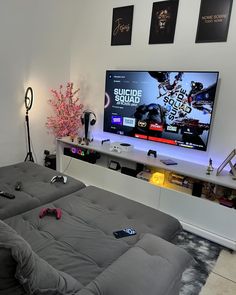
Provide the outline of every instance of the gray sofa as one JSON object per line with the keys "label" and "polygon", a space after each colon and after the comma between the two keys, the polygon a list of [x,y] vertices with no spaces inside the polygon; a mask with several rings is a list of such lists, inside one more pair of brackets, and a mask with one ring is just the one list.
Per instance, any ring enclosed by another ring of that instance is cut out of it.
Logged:
{"label": "gray sofa", "polygon": [[[185,251],[177,247],[170,242],[182,228],[176,219],[161,212],[101,189],[91,186],[87,187],[78,181],[76,190],[76,180],[71,179],[71,192],[69,192],[70,181],[66,184],[60,183],[50,184],[48,192],[48,181],[55,172],[32,163],[24,163],[6,168],[7,173],[16,167],[24,166],[26,176],[25,181],[29,181],[28,174],[32,176],[32,171],[39,171],[33,178],[40,189],[40,194],[37,193],[37,189],[30,191],[22,179],[23,188],[27,190],[27,194],[34,193],[40,205],[36,204],[34,209],[28,210],[25,197],[17,201],[17,214],[21,206],[21,214],[15,215],[0,222],[0,258],[2,265],[0,272],[0,295],[25,294],[63,294],[94,295],[175,295],[179,294],[179,286],[182,274],[192,259]],[[58,220],[53,216],[46,216],[40,220],[39,213],[42,207],[62,208],[62,218]],[[132,226],[136,231],[136,235],[116,240],[112,232]],[[8,215],[14,212],[14,200],[7,200]],[[40,186],[36,179],[43,174],[44,176]],[[9,181],[6,174],[5,179],[10,187],[13,180]],[[4,217],[4,209],[0,199],[0,208]],[[0,168],[0,175],[4,175],[4,168]],[[22,212],[25,205],[27,212]],[[17,174],[13,179],[16,181]],[[41,194],[44,189],[45,194]]]}
{"label": "gray sofa", "polygon": [[[25,212],[31,209],[47,203],[85,187],[84,183],[81,182],[70,177],[68,177],[67,185],[61,185],[61,183],[54,183],[53,186],[50,182],[51,178],[55,175],[55,171],[36,164],[31,162],[25,162],[3,167],[0,167],[0,190],[9,192],[17,197],[13,200],[9,200],[5,198],[0,198],[0,218],[3,219]],[[14,189],[17,182],[21,182],[22,188],[19,192]]]}

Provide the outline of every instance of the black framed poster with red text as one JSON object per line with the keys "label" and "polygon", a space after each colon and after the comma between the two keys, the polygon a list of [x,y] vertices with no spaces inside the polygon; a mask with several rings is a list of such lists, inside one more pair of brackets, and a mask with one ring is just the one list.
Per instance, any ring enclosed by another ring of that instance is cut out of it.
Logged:
{"label": "black framed poster with red text", "polygon": [[111,37],[111,45],[130,45],[131,43],[132,28],[133,14],[134,6],[132,5],[128,6],[116,8],[113,9],[112,32]]}
{"label": "black framed poster with red text", "polygon": [[201,0],[201,4],[198,23],[198,26],[195,43],[214,42],[223,42],[227,41],[228,30],[229,26],[231,11],[233,0]]}

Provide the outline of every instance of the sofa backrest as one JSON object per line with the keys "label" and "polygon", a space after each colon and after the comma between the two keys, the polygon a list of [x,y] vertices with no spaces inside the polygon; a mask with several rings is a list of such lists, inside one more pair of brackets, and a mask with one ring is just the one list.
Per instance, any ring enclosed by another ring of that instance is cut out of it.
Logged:
{"label": "sofa backrest", "polygon": [[66,294],[70,295],[75,294],[84,286],[68,274],[58,271],[40,257],[32,250],[30,245],[7,224],[0,220],[0,251],[1,271],[0,275],[1,279],[0,284],[1,295],[20,295],[27,294],[31,295],[35,294],[39,295],[44,294],[50,295],[59,294]]}
{"label": "sofa backrest", "polygon": [[16,279],[15,277],[16,267],[16,262],[12,257],[10,249],[0,247],[0,295],[21,295],[25,294],[25,293],[22,287]]}

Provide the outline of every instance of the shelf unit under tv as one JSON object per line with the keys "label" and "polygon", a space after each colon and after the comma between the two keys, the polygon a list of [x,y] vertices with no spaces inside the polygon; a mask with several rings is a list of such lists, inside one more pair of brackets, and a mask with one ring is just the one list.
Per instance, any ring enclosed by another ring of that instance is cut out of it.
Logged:
{"label": "shelf unit under tv", "polygon": [[[192,189],[171,183],[168,179],[168,175],[176,174],[188,177],[197,182],[202,182],[212,184],[228,189],[236,190],[236,182],[229,173],[224,171],[220,176],[216,176],[216,169],[209,175],[206,174],[206,166],[193,163],[169,157],[158,155],[156,159],[152,156],[147,156],[147,151],[132,149],[132,151],[119,153],[110,150],[110,143],[106,142],[102,146],[101,141],[97,140],[91,142],[88,146],[79,144],[76,141],[72,142],[69,136],[61,139],[57,139],[57,170],[63,172],[84,182],[89,185],[93,185],[122,195],[128,198],[162,211],[179,219],[184,229],[194,233],[225,246],[236,251],[236,210],[220,205],[217,201],[213,201],[203,197],[197,197],[192,195]],[[155,185],[143,180],[109,169],[108,167],[111,160],[119,162],[121,166],[135,169],[138,164],[143,164],[145,167],[165,174],[165,181],[163,185]],[[77,147],[83,149],[96,151],[102,156],[93,164],[71,157],[64,155],[64,147]],[[165,165],[159,160],[168,158],[178,163],[177,165]]]}

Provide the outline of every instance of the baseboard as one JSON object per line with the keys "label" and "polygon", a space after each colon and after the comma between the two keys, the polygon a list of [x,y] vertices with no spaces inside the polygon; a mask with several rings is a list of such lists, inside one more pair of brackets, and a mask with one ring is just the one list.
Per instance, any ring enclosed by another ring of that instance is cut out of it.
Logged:
{"label": "baseboard", "polygon": [[180,220],[181,225],[182,225],[184,230],[188,231],[202,237],[219,244],[224,246],[234,251],[236,251],[236,241],[230,240],[226,238],[215,234],[200,228],[190,224],[184,222]]}

